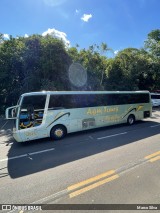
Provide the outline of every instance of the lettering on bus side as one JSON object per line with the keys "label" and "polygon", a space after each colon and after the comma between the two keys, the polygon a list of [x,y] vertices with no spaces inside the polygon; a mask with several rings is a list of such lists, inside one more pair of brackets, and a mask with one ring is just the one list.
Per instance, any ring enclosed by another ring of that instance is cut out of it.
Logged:
{"label": "lettering on bus side", "polygon": [[32,131],[28,132],[27,132],[24,134],[28,137],[37,136],[36,132]]}
{"label": "lettering on bus side", "polygon": [[87,115],[93,115],[91,116],[95,115],[99,115],[102,114],[100,115],[107,113],[118,112],[119,110],[119,108],[117,107],[111,107],[109,108],[105,106],[106,107],[100,108],[88,108],[87,111]]}
{"label": "lettering on bus side", "polygon": [[120,122],[122,118],[120,117],[122,116],[115,115],[111,116],[106,116],[99,120],[102,122]]}

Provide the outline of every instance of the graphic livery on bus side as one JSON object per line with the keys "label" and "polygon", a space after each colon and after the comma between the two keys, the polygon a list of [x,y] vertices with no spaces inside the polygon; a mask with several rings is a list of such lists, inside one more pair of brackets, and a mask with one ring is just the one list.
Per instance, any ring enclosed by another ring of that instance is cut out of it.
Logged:
{"label": "graphic livery on bus side", "polygon": [[6,119],[15,119],[15,126],[13,129],[13,135],[17,142],[23,142],[47,137],[51,137],[53,139],[61,139],[68,133],[76,132],[99,127],[108,126],[116,124],[125,123],[132,125],[135,121],[150,117],[152,111],[152,107],[150,95],[149,91],[142,91],[130,92],[126,91],[120,92],[91,91],[79,92],[78,91],[70,92],[67,91],[61,92],[42,91],[44,92],[34,92],[21,95],[17,105],[6,109]]}

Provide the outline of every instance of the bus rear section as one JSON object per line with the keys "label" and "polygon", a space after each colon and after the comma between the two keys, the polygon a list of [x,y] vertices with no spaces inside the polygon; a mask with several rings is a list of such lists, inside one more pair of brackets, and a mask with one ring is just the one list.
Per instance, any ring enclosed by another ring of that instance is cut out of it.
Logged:
{"label": "bus rear section", "polygon": [[152,105],[153,107],[157,107],[160,106],[160,93],[151,93],[151,99]]}

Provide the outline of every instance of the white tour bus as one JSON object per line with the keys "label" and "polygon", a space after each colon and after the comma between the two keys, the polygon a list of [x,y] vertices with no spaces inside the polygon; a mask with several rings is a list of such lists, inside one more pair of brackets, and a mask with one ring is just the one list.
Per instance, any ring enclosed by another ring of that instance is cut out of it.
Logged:
{"label": "white tour bus", "polygon": [[152,106],[160,106],[160,93],[151,93],[151,96]]}
{"label": "white tour bus", "polygon": [[99,91],[95,92],[91,91],[79,92],[81,91],[67,92],[69,91],[59,92],[44,91],[42,92],[35,92],[22,94],[16,106],[10,107],[6,109],[6,119],[15,119],[15,126],[13,129],[13,135],[16,141],[23,142],[48,137],[55,139],[61,139],[68,133],[90,129],[104,126],[108,126],[121,123],[127,123],[132,125],[135,121],[150,117],[152,112],[152,107],[150,95],[149,91],[142,91],[130,92],[126,91],[120,92],[111,92]]}

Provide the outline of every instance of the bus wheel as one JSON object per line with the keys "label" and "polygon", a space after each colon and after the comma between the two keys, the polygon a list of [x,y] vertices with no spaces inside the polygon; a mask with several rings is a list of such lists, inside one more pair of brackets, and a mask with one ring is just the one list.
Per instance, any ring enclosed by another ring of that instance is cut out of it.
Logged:
{"label": "bus wheel", "polygon": [[135,122],[135,116],[133,115],[129,115],[128,120],[127,118],[127,122],[129,125],[133,125]]}
{"label": "bus wheel", "polygon": [[51,130],[50,135],[51,139],[56,139],[54,140],[62,139],[67,133],[67,132],[66,128],[62,125],[56,125],[58,126],[54,126]]}

